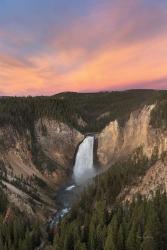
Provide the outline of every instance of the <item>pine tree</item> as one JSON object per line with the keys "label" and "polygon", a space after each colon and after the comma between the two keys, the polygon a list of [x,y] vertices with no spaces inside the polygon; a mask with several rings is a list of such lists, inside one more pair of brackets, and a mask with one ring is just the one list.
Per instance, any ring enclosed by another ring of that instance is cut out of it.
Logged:
{"label": "pine tree", "polygon": [[157,250],[155,242],[151,233],[152,232],[146,231],[143,238],[143,243],[142,241],[141,248],[139,249],[144,250]]}
{"label": "pine tree", "polygon": [[94,220],[94,219],[93,217],[89,227],[89,242],[88,246],[89,244],[89,249],[91,250],[95,250],[96,248],[97,243],[96,240],[96,230]]}
{"label": "pine tree", "polygon": [[125,249],[124,242],[124,233],[122,225],[122,223],[119,228],[118,234],[117,249],[120,250],[124,250]]}
{"label": "pine tree", "polygon": [[136,230],[135,225],[132,225],[132,226],[129,233],[126,243],[126,248],[129,250],[136,250]]}
{"label": "pine tree", "polygon": [[107,238],[106,238],[104,250],[117,250],[117,248],[115,244],[115,242],[113,236],[113,225],[110,223],[108,227],[107,234]]}

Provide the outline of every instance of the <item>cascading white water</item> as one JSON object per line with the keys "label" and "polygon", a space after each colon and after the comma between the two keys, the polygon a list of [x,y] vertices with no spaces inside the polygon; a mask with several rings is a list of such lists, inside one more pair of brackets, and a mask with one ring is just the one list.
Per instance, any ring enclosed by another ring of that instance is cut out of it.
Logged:
{"label": "cascading white water", "polygon": [[93,160],[94,142],[94,137],[92,136],[87,136],[84,140],[80,145],[77,153],[74,168],[73,173],[74,179],[77,184],[81,184],[85,182],[89,179],[95,175],[95,170],[93,164]]}
{"label": "cascading white water", "polygon": [[64,215],[70,211],[72,198],[76,195],[75,191],[77,190],[77,185],[76,187],[75,183],[79,185],[84,183],[89,179],[95,176],[96,172],[93,163],[94,143],[94,137],[92,136],[87,136],[84,141],[80,144],[76,157],[73,173],[73,175],[75,182],[69,186],[67,186],[64,190],[60,190],[60,192],[59,196],[61,196],[61,199],[62,209],[58,211],[56,215],[53,219],[50,224],[51,226],[56,225],[59,223],[60,219],[64,217]]}

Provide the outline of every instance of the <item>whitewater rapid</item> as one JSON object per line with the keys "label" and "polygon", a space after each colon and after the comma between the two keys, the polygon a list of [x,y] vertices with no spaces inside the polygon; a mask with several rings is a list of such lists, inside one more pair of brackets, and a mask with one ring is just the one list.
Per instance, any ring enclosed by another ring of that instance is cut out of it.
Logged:
{"label": "whitewater rapid", "polygon": [[74,167],[73,172],[73,176],[76,184],[82,184],[86,182],[86,181],[94,176],[95,176],[95,169],[93,164],[94,152],[94,136],[87,136],[84,140],[80,145],[77,153]]}

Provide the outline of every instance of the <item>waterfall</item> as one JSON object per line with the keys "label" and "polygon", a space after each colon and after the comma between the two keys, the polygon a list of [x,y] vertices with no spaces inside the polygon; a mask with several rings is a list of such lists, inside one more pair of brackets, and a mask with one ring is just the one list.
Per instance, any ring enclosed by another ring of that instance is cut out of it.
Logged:
{"label": "waterfall", "polygon": [[92,136],[87,136],[84,140],[80,145],[77,153],[74,168],[73,175],[74,179],[77,184],[81,184],[85,182],[92,177],[95,176],[95,170],[93,165],[94,145],[94,137]]}
{"label": "waterfall", "polygon": [[71,183],[71,185],[66,187],[65,189],[59,191],[59,193],[58,197],[60,197],[60,204],[62,204],[62,209],[58,211],[54,217],[50,222],[51,227],[58,224],[59,223],[61,218],[63,218],[65,214],[69,212],[71,208],[71,203],[77,193],[76,191],[77,189],[77,185],[79,185],[83,184],[89,179],[95,176],[96,172],[93,164],[94,146],[94,137],[92,136],[87,136],[84,140],[80,145],[77,152],[74,166],[73,175],[73,176],[75,183]]}

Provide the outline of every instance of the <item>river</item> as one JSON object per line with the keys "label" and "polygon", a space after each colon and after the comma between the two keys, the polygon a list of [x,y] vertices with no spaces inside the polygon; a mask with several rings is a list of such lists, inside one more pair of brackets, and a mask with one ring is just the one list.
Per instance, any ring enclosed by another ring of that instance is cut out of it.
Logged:
{"label": "river", "polygon": [[61,218],[62,218],[69,212],[73,202],[77,199],[78,194],[90,179],[94,177],[96,175],[96,171],[94,167],[94,136],[87,136],[79,146],[78,151],[76,155],[75,163],[73,169],[73,174],[71,182],[67,185],[61,189],[60,189],[56,195],[56,199],[60,205],[61,209],[57,212],[53,219],[51,223],[51,225],[57,225]]}

